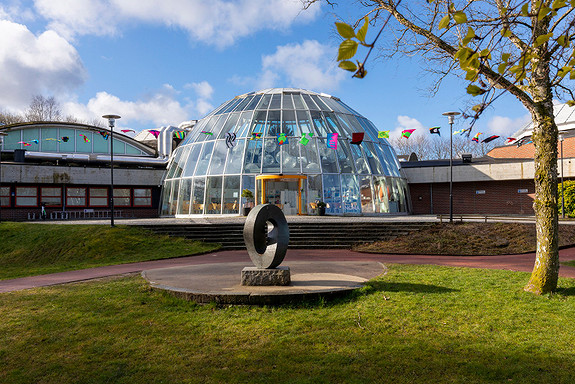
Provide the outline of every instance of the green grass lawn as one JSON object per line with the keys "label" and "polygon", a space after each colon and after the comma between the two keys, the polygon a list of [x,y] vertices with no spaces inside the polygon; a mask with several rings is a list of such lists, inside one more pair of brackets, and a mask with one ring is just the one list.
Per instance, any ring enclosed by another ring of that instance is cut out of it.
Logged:
{"label": "green grass lawn", "polygon": [[105,225],[63,225],[2,222],[0,226],[0,279],[5,279],[123,263],[184,256],[207,252],[217,249],[219,245],[202,243],[183,239],[157,235],[145,229],[125,226],[110,227]]}
{"label": "green grass lawn", "polygon": [[246,383],[575,383],[575,279],[560,279],[558,294],[537,296],[522,291],[529,274],[519,272],[408,265],[390,265],[388,274],[371,282],[368,287],[347,299],[279,307],[233,307],[201,306],[174,298],[162,292],[151,291],[140,277],[120,278],[0,294],[0,383]]}

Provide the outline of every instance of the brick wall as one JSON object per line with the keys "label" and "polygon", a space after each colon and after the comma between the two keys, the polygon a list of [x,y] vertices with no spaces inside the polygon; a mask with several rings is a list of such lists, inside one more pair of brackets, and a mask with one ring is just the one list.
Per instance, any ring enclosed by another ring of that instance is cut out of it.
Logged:
{"label": "brick wall", "polygon": [[[457,183],[453,183],[453,214],[480,214],[533,215],[534,184],[533,180],[513,180],[509,181],[492,181]],[[449,183],[438,183],[434,184],[409,184],[414,214],[449,214],[450,207],[449,190]]]}

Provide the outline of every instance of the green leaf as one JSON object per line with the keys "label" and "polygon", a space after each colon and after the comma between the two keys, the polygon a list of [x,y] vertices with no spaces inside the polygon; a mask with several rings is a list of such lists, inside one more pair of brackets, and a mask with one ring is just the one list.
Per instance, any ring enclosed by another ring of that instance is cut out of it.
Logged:
{"label": "green leaf", "polygon": [[484,108],[483,104],[479,104],[474,106],[473,105],[472,110],[477,113],[478,112],[479,112]]}
{"label": "green leaf", "polygon": [[358,30],[357,35],[358,40],[361,42],[365,43],[366,34],[368,29],[369,20],[367,16],[364,19],[364,23],[362,27]]}
{"label": "green leaf", "polygon": [[454,21],[455,19],[456,24],[461,24],[467,22],[467,18],[466,14],[462,11],[458,11],[453,14]]}
{"label": "green leaf", "polygon": [[470,84],[466,89],[467,93],[473,96],[478,96],[483,94],[487,91],[474,84]]}
{"label": "green leaf", "polygon": [[511,55],[510,53],[503,53],[501,56],[501,60],[505,62],[508,62]]}
{"label": "green leaf", "polygon": [[506,62],[502,62],[504,63],[499,64],[498,69],[498,73],[503,74],[504,74],[506,69],[508,65],[508,63]]}
{"label": "green leaf", "polygon": [[551,33],[547,34],[538,36],[536,40],[535,39],[534,47],[537,47],[548,42],[549,40],[553,35],[553,33]]}
{"label": "green leaf", "polygon": [[475,70],[468,70],[466,75],[465,79],[471,81],[475,81],[478,77],[478,72]]}
{"label": "green leaf", "polygon": [[529,16],[529,2],[527,2],[522,6],[521,10],[521,14],[526,17]]}
{"label": "green leaf", "polygon": [[445,15],[440,21],[438,25],[438,27],[440,30],[448,27],[449,23],[450,20],[449,15]]}
{"label": "green leaf", "polygon": [[511,31],[509,29],[505,28],[506,29],[502,29],[501,34],[504,37],[511,37],[512,35]]}
{"label": "green leaf", "polygon": [[575,78],[575,71],[571,70],[570,73],[569,79],[572,80],[574,80]]}
{"label": "green leaf", "polygon": [[540,9],[538,16],[538,20],[542,20],[546,16],[552,11],[551,8],[544,6]]}
{"label": "green leaf", "polygon": [[557,75],[562,78],[566,76],[564,75],[567,75],[567,73],[571,72],[572,68],[573,67],[565,66],[558,70],[558,72]]}
{"label": "green leaf", "polygon": [[562,35],[557,38],[557,43],[563,47],[566,48],[569,46],[570,42],[566,35]]}
{"label": "green leaf", "polygon": [[487,58],[487,59],[491,59],[491,53],[489,49],[487,47],[480,52],[480,57]]}
{"label": "green leaf", "polygon": [[336,22],[337,31],[342,37],[346,39],[350,39],[357,36],[356,35],[354,29],[349,25],[345,23],[340,22]]}
{"label": "green leaf", "polygon": [[555,11],[560,9],[566,6],[566,4],[565,0],[555,0],[552,5],[552,9]]}
{"label": "green leaf", "polygon": [[341,61],[338,66],[343,69],[349,71],[355,72],[357,69],[357,65],[354,63],[350,61],[346,60],[342,61]]}
{"label": "green leaf", "polygon": [[571,107],[575,106],[575,102],[574,100],[570,100],[566,102],[569,107]]}
{"label": "green leaf", "polygon": [[358,44],[356,41],[350,40],[349,39],[342,42],[339,47],[337,60],[339,61],[351,59],[356,53],[357,52]]}
{"label": "green leaf", "polygon": [[468,27],[468,31],[466,36],[465,37],[462,41],[463,46],[464,45],[466,45],[475,37],[475,33],[474,30],[470,27]]}

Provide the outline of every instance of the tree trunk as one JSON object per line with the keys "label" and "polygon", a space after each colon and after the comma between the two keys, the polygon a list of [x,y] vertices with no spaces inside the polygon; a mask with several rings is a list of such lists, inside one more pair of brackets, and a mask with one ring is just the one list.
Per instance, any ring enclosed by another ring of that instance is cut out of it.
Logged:
{"label": "tree trunk", "polygon": [[556,289],[557,285],[559,269],[558,242],[557,165],[557,144],[558,130],[554,120],[552,102],[548,101],[544,103],[538,103],[532,114],[534,126],[533,140],[535,144],[535,192],[534,209],[536,217],[537,244],[535,265],[529,282],[524,289],[535,294],[542,294],[551,292]]}

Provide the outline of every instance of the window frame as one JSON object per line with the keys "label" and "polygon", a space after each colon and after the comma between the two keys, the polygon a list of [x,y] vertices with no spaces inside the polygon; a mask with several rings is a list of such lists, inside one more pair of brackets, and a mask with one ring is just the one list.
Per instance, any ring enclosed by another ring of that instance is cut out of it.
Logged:
{"label": "window frame", "polygon": [[[61,187],[53,186],[52,187],[48,186],[41,186],[40,189],[39,199],[41,205],[43,202],[43,198],[46,197],[54,198],[57,197],[59,198],[59,204],[56,204],[46,203],[46,207],[57,208],[62,207],[63,201],[63,192]],[[59,189],[60,193],[59,195],[44,195],[43,190],[45,189]]]}
{"label": "window frame", "polygon": [[[87,206],[92,207],[103,208],[108,207],[109,203],[109,191],[107,187],[89,187],[88,190]],[[100,204],[94,204],[92,203],[92,199],[105,199],[105,203],[104,205]],[[92,195],[92,191],[96,191],[94,190],[100,190],[105,191],[105,196],[101,195]]]}
{"label": "window frame", "polygon": [[[15,207],[25,207],[23,208],[30,207],[38,207],[38,187],[36,186],[16,186],[15,189]],[[28,198],[35,197],[37,202],[33,205],[22,205],[18,204],[18,200],[19,196],[18,191],[20,189],[28,189],[35,190],[36,192],[34,196],[28,195],[30,196],[20,196],[23,198]]]}
{"label": "window frame", "polygon": [[[88,187],[66,187],[66,207],[83,208],[87,207],[88,198],[87,193],[88,195]],[[72,198],[79,198],[83,196],[70,196],[69,191],[72,189],[79,189],[77,190],[83,189],[84,191],[83,200],[84,198],[84,203],[85,204],[81,205],[70,204],[69,199]]]}
{"label": "window frame", "polygon": [[[152,188],[133,188],[133,199],[132,201],[133,207],[137,207],[141,208],[142,207],[149,208],[153,207],[153,201]],[[147,195],[143,197],[136,196],[136,190],[145,190],[149,191],[149,195]],[[148,198],[149,200],[149,205],[145,205],[139,204],[136,203],[136,199],[142,199],[144,198]]]}

